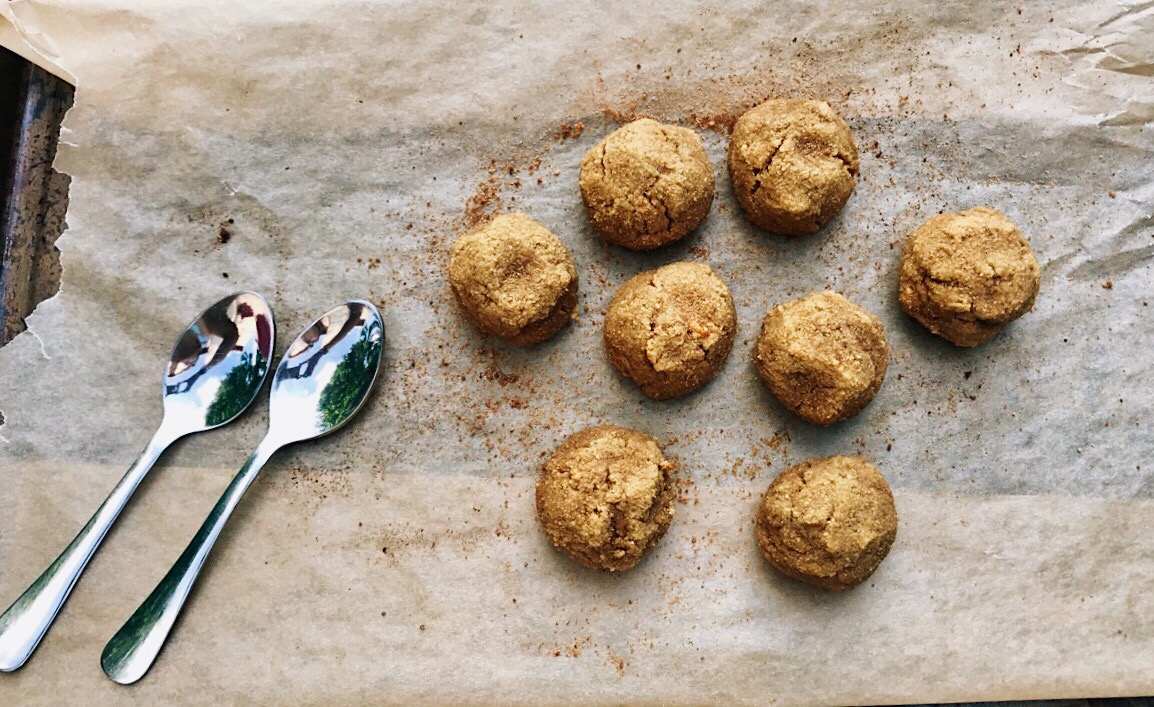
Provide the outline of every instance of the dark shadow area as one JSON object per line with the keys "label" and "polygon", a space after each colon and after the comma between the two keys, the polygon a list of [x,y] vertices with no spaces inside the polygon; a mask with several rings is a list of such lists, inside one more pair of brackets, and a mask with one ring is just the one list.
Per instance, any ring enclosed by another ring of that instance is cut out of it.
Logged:
{"label": "dark shadow area", "polygon": [[59,291],[61,274],[60,258],[55,243],[64,229],[70,178],[53,169],[62,121],[67,110],[73,105],[74,89],[70,84],[8,50],[0,47],[0,211],[0,347],[25,329],[25,320],[38,304]]}

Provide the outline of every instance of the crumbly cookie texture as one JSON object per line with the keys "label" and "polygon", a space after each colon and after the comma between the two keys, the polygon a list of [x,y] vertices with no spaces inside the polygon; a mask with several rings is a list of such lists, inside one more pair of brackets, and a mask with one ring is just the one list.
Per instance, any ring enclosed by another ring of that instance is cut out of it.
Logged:
{"label": "crumbly cookie texture", "polygon": [[834,590],[843,590],[861,583],[873,573],[887,555],[896,536],[898,520],[892,492],[884,477],[867,460],[854,456],[835,456],[810,460],[785,470],[772,482],[763,497],[756,514],[756,534],[763,554],[770,564],[788,576],[816,586]]}
{"label": "crumbly cookie texture", "polygon": [[579,182],[588,217],[594,229],[607,241],[635,250],[649,250],[680,240],[696,228],[708,213],[715,194],[715,179],[711,164],[700,137],[691,130],[644,118],[632,122],[613,132],[586,153],[581,164]]}
{"label": "crumbly cookie texture", "polygon": [[582,430],[567,438],[545,463],[536,486],[536,508],[539,522],[552,543],[565,554],[586,566],[611,571],[625,570],[635,566],[642,556],[668,529],[674,513],[675,490],[669,475],[675,465],[665,458],[655,439],[636,430],[610,425],[599,425]]}
{"label": "crumbly cookie texture", "polygon": [[522,213],[498,215],[458,238],[450,250],[449,279],[452,290],[468,317],[480,330],[524,346],[540,343],[556,334],[573,316],[577,304],[578,278],[573,258],[567,247],[545,227]]}
{"label": "crumbly cookie texture", "polygon": [[767,101],[745,113],[736,121],[729,143],[728,166],[736,198],[750,221],[763,230],[788,235],[805,235],[817,232],[841,211],[855,187],[859,164],[857,148],[847,124],[825,102],[812,100],[777,99]]}
{"label": "crumbly cookie texture", "polygon": [[888,351],[883,324],[879,319],[838,293],[821,291],[775,306],[765,316],[755,350],[755,364],[761,379],[780,402],[803,418],[817,424],[828,425],[854,417],[874,398],[884,379],[888,360]]}
{"label": "crumbly cookie texture", "polygon": [[611,300],[604,324],[603,336],[609,361],[615,368],[638,384],[644,393],[654,399],[666,399],[687,394],[715,377],[729,356],[737,329],[735,307],[727,285],[704,263],[678,262],[634,276],[621,287]]}
{"label": "crumbly cookie texture", "polygon": [[1040,267],[1034,253],[1019,229],[1002,213],[988,207],[978,207],[964,211],[931,217],[910,236],[904,248],[900,267],[899,302],[904,310],[931,331],[962,347],[971,347],[989,341],[1007,324],[1032,309],[1040,284]]}

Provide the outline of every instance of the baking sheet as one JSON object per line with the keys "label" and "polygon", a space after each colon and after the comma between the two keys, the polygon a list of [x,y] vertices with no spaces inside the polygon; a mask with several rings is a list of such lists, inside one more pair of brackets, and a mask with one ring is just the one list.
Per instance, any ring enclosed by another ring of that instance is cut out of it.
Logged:
{"label": "baking sheet", "polygon": [[[369,296],[384,309],[387,359],[377,393],[358,421],[338,436],[288,449],[272,460],[222,538],[177,629],[150,675],[130,689],[106,681],[97,663],[101,647],[165,573],[264,430],[265,402],[232,426],[179,443],[142,486],[29,665],[0,679],[0,703],[217,702],[601,701],[876,702],[1152,694],[1154,690],[1154,598],[1146,588],[1154,567],[1150,292],[1154,194],[1150,175],[1154,9],[1142,2],[925,5],[866,0],[843,12],[804,2],[631,5],[574,1],[552,11],[519,1],[485,8],[436,3],[135,3],[12,1],[2,11],[13,33],[79,81],[56,167],[73,175],[61,294],[39,306],[26,331],[0,352],[0,602],[16,597],[80,528],[158,424],[160,366],[178,332],[207,304],[230,291],[253,288],[269,296],[278,317],[280,349],[318,313],[348,298]],[[532,486],[539,462],[566,434],[598,421],[650,430],[680,462],[681,499],[670,532],[637,568],[617,576],[584,570],[554,553],[533,520]],[[777,472],[812,455],[863,453],[893,484],[902,525],[891,555],[868,583],[845,594],[824,594],[776,576],[759,557],[751,526],[756,499]],[[899,245],[928,215],[984,204],[1003,210],[1025,231],[1044,267],[1037,308],[977,351],[953,349],[903,316],[895,300]],[[819,236],[790,241],[757,232],[740,217],[725,174],[725,127],[739,111],[769,95],[828,99],[850,123],[862,154],[862,179],[842,216]],[[638,113],[699,128],[718,175],[718,199],[703,228],[683,244],[642,256],[601,245],[585,222],[576,185],[580,156],[620,121]],[[732,287],[740,322],[738,343],[720,378],[689,398],[654,404],[606,365],[599,340],[603,311],[614,289],[639,270],[682,259],[708,261]],[[829,286],[883,318],[893,353],[887,380],[873,404],[853,422],[821,430],[791,417],[757,383],[750,357],[761,315],[774,303]],[[448,243],[483,211],[524,208],[573,249],[582,283],[578,322],[551,342],[526,352],[477,335],[460,318],[443,277]]]}

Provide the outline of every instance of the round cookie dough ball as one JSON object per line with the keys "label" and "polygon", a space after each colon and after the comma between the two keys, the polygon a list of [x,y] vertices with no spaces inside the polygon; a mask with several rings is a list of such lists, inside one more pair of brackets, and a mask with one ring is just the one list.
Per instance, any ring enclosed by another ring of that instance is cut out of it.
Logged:
{"label": "round cookie dough ball", "polygon": [[470,320],[482,331],[524,346],[536,344],[553,336],[572,318],[577,304],[578,280],[574,261],[567,247],[545,227],[522,213],[500,214],[458,238],[451,248],[449,278],[452,290]]}
{"label": "round cookie dough ball", "polygon": [[586,153],[582,161],[579,182],[588,217],[594,229],[607,241],[634,250],[650,250],[682,239],[699,225],[709,211],[715,192],[715,179],[711,164],[700,137],[690,129],[663,124],[645,117],[632,122],[613,132]]}
{"label": "round cookie dough ball", "polygon": [[809,460],[784,471],[769,485],[756,514],[756,532],[761,551],[769,563],[784,574],[815,586],[836,590],[851,588],[867,579],[887,555],[896,536],[897,516],[892,492],[883,476],[867,460],[854,456],[836,456]]}
{"label": "round cookie dough ball", "polygon": [[1021,316],[1032,307],[1040,286],[1040,267],[1030,246],[1018,228],[1003,214],[991,208],[977,207],[965,211],[933,216],[911,235],[904,248],[900,268],[899,301],[904,310],[931,331],[959,346],[972,347],[992,339],[1005,325]]}
{"label": "round cookie dough ball", "polygon": [[755,350],[756,367],[763,382],[780,402],[803,418],[816,424],[827,425],[848,419],[859,413],[874,397],[881,385],[887,368],[888,350],[882,321],[837,293],[822,290],[771,308],[764,319]]}
{"label": "round cookie dough ball", "polygon": [[855,187],[859,164],[857,149],[847,124],[823,101],[788,99],[767,101],[745,113],[736,121],[729,143],[728,166],[736,198],[750,221],[763,230],[788,235],[805,235],[815,233],[840,212]]}
{"label": "round cookie dough ball", "polygon": [[552,543],[566,555],[589,567],[614,571],[632,568],[643,555],[668,529],[674,512],[675,490],[669,475],[675,464],[665,459],[656,440],[642,432],[618,426],[600,425],[582,430],[567,438],[545,463],[536,486],[536,507],[538,519]]}
{"label": "round cookie dough ball", "polygon": [[616,369],[639,385],[644,393],[653,399],[662,400],[687,394],[715,377],[730,353],[736,332],[736,312],[727,285],[704,263],[679,262],[636,275],[625,283],[612,298],[605,320],[603,336],[609,360]]}

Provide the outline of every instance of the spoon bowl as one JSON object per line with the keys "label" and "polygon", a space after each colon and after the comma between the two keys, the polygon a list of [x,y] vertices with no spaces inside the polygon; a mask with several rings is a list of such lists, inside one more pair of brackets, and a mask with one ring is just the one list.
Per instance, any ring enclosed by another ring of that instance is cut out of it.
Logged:
{"label": "spoon bowl", "polygon": [[242,292],[224,299],[205,310],[180,337],[173,349],[163,377],[164,425],[184,434],[211,429],[228,423],[246,409],[259,391],[270,368],[274,333],[271,309],[262,296],[252,292]]}
{"label": "spoon bowl", "polygon": [[282,445],[326,435],[342,426],[355,415],[364,403],[377,375],[383,343],[383,321],[374,306],[364,301],[352,301],[326,313],[301,334],[288,348],[274,375],[270,395],[270,437]]}

